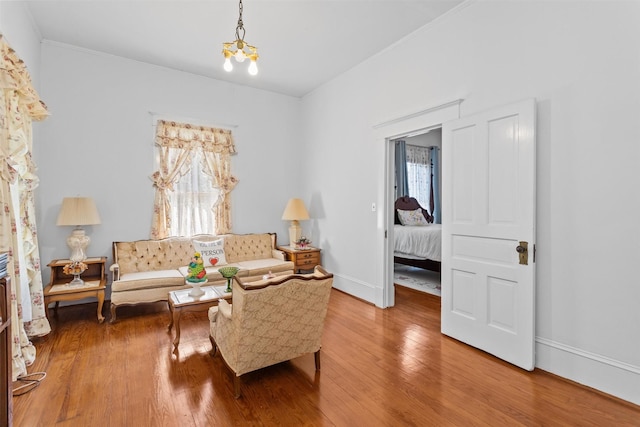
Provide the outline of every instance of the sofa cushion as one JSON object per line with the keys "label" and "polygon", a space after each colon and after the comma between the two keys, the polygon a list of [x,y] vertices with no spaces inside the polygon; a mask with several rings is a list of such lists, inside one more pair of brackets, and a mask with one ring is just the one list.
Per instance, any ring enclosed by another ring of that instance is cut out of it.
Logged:
{"label": "sofa cushion", "polygon": [[224,243],[224,239],[218,239],[211,241],[205,241],[193,240],[193,246],[195,251],[200,253],[202,259],[205,267],[220,266],[226,265],[227,263],[225,255]]}
{"label": "sofa cushion", "polygon": [[129,290],[155,288],[179,286],[185,284],[185,277],[177,270],[173,269],[171,270],[158,270],[124,274],[120,276],[120,280],[114,281],[112,284],[112,292],[128,291]]}

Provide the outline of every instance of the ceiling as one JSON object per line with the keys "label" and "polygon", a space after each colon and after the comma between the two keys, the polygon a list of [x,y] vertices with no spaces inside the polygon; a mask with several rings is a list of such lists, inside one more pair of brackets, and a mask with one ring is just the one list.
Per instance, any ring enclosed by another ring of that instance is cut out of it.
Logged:
{"label": "ceiling", "polygon": [[43,39],[75,46],[230,82],[298,97],[302,96],[420,28],[456,6],[464,0],[278,0],[243,0],[244,41],[258,47],[258,76],[249,76],[246,70],[248,63],[234,64],[234,70],[229,73],[223,70],[222,42],[234,42],[240,4],[234,0],[193,1],[189,0],[113,0],[109,1],[91,0],[44,0],[25,2]]}

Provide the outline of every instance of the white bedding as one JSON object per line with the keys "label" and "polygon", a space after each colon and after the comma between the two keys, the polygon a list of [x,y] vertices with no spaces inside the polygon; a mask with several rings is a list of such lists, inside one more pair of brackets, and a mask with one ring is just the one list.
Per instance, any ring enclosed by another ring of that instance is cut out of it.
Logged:
{"label": "white bedding", "polygon": [[400,257],[418,259],[428,259],[441,262],[441,224],[432,224],[425,226],[406,226],[394,224],[394,255]]}

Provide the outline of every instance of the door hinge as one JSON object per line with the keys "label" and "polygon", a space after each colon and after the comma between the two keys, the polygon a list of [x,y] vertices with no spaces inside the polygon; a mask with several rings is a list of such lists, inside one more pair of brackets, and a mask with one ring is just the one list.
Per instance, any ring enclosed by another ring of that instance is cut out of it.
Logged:
{"label": "door hinge", "polygon": [[533,263],[537,262],[536,261],[536,244],[534,244],[533,247]]}
{"label": "door hinge", "polygon": [[384,233],[384,237],[386,240],[387,236],[387,230],[385,230]]}

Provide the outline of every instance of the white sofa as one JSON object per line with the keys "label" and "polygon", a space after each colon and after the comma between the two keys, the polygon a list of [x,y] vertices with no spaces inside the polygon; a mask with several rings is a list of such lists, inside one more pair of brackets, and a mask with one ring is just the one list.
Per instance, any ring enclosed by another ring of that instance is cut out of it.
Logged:
{"label": "white sofa", "polygon": [[[193,241],[210,242],[220,239],[224,240],[224,253],[227,262],[225,266],[235,266],[239,268],[238,277],[242,277],[245,282],[259,280],[270,272],[276,276],[293,274],[294,263],[285,259],[284,253],[276,249],[277,236],[274,232],[261,234],[230,234],[218,236],[208,235],[201,235],[190,237],[174,237],[158,240],[143,240],[113,243],[113,256],[114,262],[109,269],[113,272],[113,281],[111,291],[111,322],[115,322],[117,306],[166,301],[170,291],[191,288],[185,282],[187,266],[195,252]],[[227,282],[217,270],[221,265],[207,267],[207,285],[219,285]]]}

